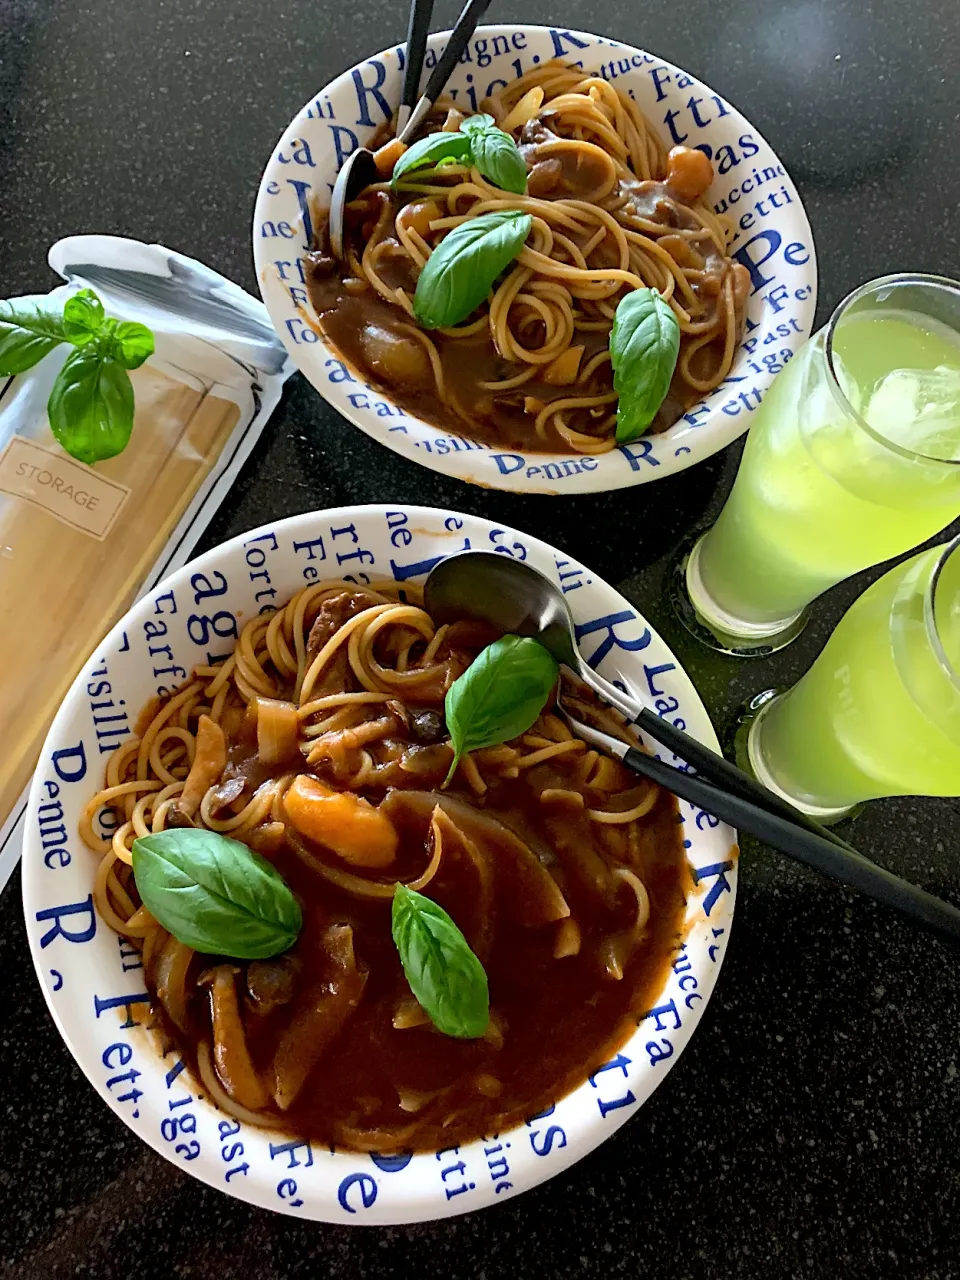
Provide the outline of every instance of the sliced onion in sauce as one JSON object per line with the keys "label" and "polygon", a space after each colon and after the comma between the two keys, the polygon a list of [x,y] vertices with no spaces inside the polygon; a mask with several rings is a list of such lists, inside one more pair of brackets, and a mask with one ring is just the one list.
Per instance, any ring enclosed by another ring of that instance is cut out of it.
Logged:
{"label": "sliced onion in sauce", "polygon": [[298,750],[299,726],[299,714],[297,706],[292,702],[260,696],[256,699],[258,756],[263,763],[271,765],[279,764],[296,757]]}
{"label": "sliced onion in sauce", "polygon": [[157,998],[175,1026],[182,1032],[186,1032],[188,1025],[186,982],[188,969],[194,954],[193,950],[170,935],[156,958],[154,980]]}
{"label": "sliced onion in sauce", "polygon": [[411,995],[402,999],[397,1005],[392,1018],[392,1025],[394,1029],[399,1030],[411,1029],[431,1024],[429,1016],[416,999]]}
{"label": "sliced onion in sauce", "polygon": [[281,1127],[283,1121],[278,1117],[263,1113],[254,1112],[242,1106],[229,1097],[217,1078],[213,1065],[209,1048],[205,1041],[200,1041],[197,1050],[197,1063],[202,1084],[218,1109],[244,1123],[263,1128],[275,1129]]}

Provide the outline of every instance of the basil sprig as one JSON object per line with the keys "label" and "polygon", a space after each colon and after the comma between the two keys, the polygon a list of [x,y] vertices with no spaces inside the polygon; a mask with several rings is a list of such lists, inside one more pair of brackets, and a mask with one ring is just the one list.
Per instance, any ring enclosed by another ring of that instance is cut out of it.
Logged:
{"label": "basil sprig", "polygon": [[88,465],[119,454],[130,440],[134,417],[134,393],[127,371],[139,367],[155,350],[152,331],[142,324],[106,317],[102,303],[93,290],[84,289],[72,295],[61,305],[47,296],[32,296],[0,301],[0,376],[27,372],[63,341],[74,346],[57,376],[48,401],[48,414],[53,434],[65,451]]}
{"label": "basil sprig", "polygon": [[92,289],[84,289],[68,298],[63,306],[63,329],[65,338],[76,346],[81,346],[93,340],[103,327],[105,318],[102,302]]}
{"label": "basil sprig", "polygon": [[181,942],[201,952],[243,959],[267,958],[288,949],[295,942],[302,924],[301,910],[289,887],[270,863],[239,842],[212,831],[198,828],[174,828],[135,839],[132,851],[134,878],[143,903],[160,924]]}
{"label": "basil sprig", "polygon": [[616,440],[618,444],[628,443],[643,434],[651,424],[667,393],[677,362],[680,339],[679,323],[672,309],[657,292],[648,288],[639,288],[625,295],[618,304],[610,337],[609,346],[614,376],[614,388],[618,394]]}
{"label": "basil sprig", "polygon": [[461,130],[468,135],[472,150],[473,161],[484,178],[502,189],[517,194],[525,194],[527,189],[527,169],[524,159],[511,135],[496,127],[493,118],[485,114],[479,114],[465,119],[461,125]]}
{"label": "basil sprig", "polygon": [[526,164],[512,136],[497,127],[492,116],[482,113],[464,119],[458,132],[438,132],[429,135],[410,146],[396,163],[390,182],[395,190],[401,178],[417,169],[437,166],[449,161],[476,166],[484,178],[499,188],[517,194],[525,194],[527,187],[527,173]]}
{"label": "basil sprig", "polygon": [[436,132],[428,135],[410,146],[396,162],[390,184],[395,190],[400,178],[416,169],[428,167],[434,167],[444,160],[453,160],[459,162],[468,162],[471,155],[471,146],[469,136],[460,132]]}
{"label": "basil sprig", "polygon": [[414,298],[414,316],[426,328],[444,327],[457,324],[471,314],[485,299],[498,276],[520,252],[532,227],[532,217],[515,209],[481,215],[465,221],[448,233],[431,254],[419,277]]}
{"label": "basil sprig", "polygon": [[481,963],[448,913],[434,901],[398,882],[392,904],[392,934],[411,991],[436,1027],[446,1035],[459,1038],[479,1038],[486,1031],[489,1020],[489,997],[487,977]]}
{"label": "basil sprig", "polygon": [[455,753],[448,780],[464,752],[500,744],[526,732],[539,716],[557,681],[559,673],[557,660],[533,638],[507,635],[486,647],[446,693],[445,716]]}

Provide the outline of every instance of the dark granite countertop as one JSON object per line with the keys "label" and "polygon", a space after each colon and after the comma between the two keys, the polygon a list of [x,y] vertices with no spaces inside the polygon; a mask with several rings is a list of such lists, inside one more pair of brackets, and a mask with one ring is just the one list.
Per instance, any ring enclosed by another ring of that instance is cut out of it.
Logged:
{"label": "dark granite countertop", "polygon": [[[357,1230],[291,1221],[238,1203],[194,1181],[139,1143],[82,1079],[43,1005],[24,936],[17,875],[0,901],[0,1278],[308,1277],[455,1276],[474,1280],[542,1276],[803,1277],[960,1277],[960,1005],[955,952],[886,912],[746,840],[735,932],[717,991],[683,1060],[638,1115],[597,1151],[557,1179],[497,1209],[433,1225]],[[312,92],[361,55],[403,38],[405,5],[366,0],[334,8],[301,0],[169,0],[117,5],[98,0],[3,0],[0,4],[0,296],[48,289],[47,246],[65,233],[100,230],[160,241],[200,258],[253,290],[249,226],[259,174],[282,127]],[[723,91],[771,141],[800,187],[814,228],[821,267],[820,318],[859,281],[905,267],[960,274],[957,72],[960,9],[955,0],[731,0],[727,3],[597,0],[580,15],[549,0],[501,0],[492,20],[572,21],[656,51]],[[717,510],[737,465],[737,445],[683,476],[613,495],[560,500],[473,489],[396,458],[344,422],[298,376],[206,540],[207,545],[270,518],[352,501],[405,500],[456,507],[525,528],[588,563],[638,604],[678,650],[723,734],[746,695],[801,674],[862,582],[844,584],[821,602],[803,640],[775,659],[739,665],[701,651],[672,625],[660,595],[665,560],[686,529]],[[960,799],[875,802],[851,826],[852,838],[895,870],[960,903]],[[453,0],[440,2],[435,27],[457,12]]]}

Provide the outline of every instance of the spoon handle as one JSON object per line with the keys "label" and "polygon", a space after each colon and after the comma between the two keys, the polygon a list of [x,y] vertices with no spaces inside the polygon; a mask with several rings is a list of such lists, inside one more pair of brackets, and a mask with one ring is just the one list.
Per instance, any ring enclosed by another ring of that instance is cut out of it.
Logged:
{"label": "spoon handle", "polygon": [[490,0],[468,0],[457,21],[445,49],[431,75],[423,95],[432,105],[440,95],[473,34],[479,22],[489,5]]}
{"label": "spoon handle", "polygon": [[842,847],[814,832],[808,831],[738,795],[731,795],[700,776],[686,773],[662,762],[635,748],[628,748],[620,758],[629,768],[693,804],[741,830],[749,833],[796,859],[947,937],[960,940],[960,910],[873,862],[851,847]]}
{"label": "spoon handle", "polygon": [[402,131],[419,97],[419,88],[433,8],[434,0],[413,0],[410,11],[405,52],[406,63],[397,124],[397,133]]}
{"label": "spoon handle", "polygon": [[480,18],[489,6],[490,0],[468,0],[457,21],[446,46],[431,75],[422,96],[399,130],[397,135],[400,141],[408,143],[433,108],[475,30]]}

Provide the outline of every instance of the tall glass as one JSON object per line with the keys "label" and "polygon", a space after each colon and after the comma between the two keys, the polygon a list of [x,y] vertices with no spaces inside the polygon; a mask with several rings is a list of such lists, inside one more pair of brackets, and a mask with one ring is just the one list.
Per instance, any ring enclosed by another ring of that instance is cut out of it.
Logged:
{"label": "tall glass", "polygon": [[901,794],[960,795],[960,537],[900,564],[867,589],[848,610],[810,671],[789,691],[765,705],[750,728],[746,747],[750,765],[758,778],[810,812],[827,819],[866,799]]}
{"label": "tall glass", "polygon": [[791,640],[803,625],[805,607],[819,594],[853,573],[908,551],[947,526],[960,512],[960,284],[939,277],[900,274],[866,284],[840,304],[828,324],[801,349],[774,382],[755,414],[734,488],[715,526],[697,543],[686,564],[686,588],[698,622],[716,639],[716,647],[739,653],[770,652]]}

